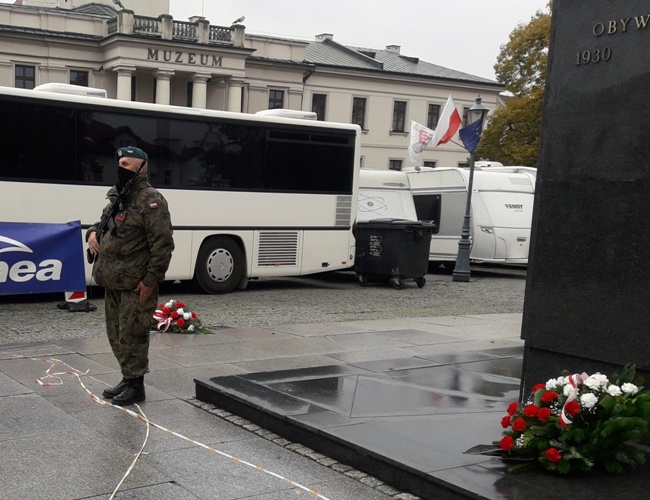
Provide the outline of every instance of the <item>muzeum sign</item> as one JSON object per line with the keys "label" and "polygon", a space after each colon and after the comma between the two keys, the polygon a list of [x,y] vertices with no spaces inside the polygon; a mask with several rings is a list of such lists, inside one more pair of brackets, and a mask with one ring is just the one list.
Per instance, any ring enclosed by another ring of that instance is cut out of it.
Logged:
{"label": "muzeum sign", "polygon": [[153,48],[147,48],[147,60],[190,64],[195,65],[217,67],[222,67],[222,56],[211,55],[185,51],[166,50]]}

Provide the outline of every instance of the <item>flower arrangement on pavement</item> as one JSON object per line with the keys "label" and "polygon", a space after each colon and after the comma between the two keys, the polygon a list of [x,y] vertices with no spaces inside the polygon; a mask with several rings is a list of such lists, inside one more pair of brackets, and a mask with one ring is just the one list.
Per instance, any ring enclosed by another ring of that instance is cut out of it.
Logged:
{"label": "flower arrangement on pavement", "polygon": [[158,308],[155,311],[153,317],[156,322],[156,327],[158,331],[165,333],[213,333],[202,327],[201,321],[198,318],[196,312],[190,310],[185,303],[175,300],[171,300],[164,304],[158,304]]}
{"label": "flower arrangement on pavement", "polygon": [[573,471],[587,472],[597,468],[614,473],[621,472],[625,466],[635,467],[646,462],[645,453],[635,445],[639,440],[650,437],[650,392],[643,391],[642,380],[635,380],[635,367],[629,364],[612,381],[605,375],[598,373],[592,374],[566,374],[534,386],[526,402],[522,405],[515,402],[509,405],[506,416],[502,418],[501,424],[504,429],[503,438],[494,444],[499,447],[502,459],[513,462],[506,470],[513,472],[527,470],[533,466],[540,466],[547,470],[563,474]]}

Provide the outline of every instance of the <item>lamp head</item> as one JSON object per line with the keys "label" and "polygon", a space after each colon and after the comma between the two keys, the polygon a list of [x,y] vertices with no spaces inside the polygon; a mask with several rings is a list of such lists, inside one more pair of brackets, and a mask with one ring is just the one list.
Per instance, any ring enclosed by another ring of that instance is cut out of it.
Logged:
{"label": "lamp head", "polygon": [[483,121],[487,115],[489,110],[481,104],[481,97],[477,95],[476,102],[472,107],[467,110],[467,125],[474,123],[478,121]]}

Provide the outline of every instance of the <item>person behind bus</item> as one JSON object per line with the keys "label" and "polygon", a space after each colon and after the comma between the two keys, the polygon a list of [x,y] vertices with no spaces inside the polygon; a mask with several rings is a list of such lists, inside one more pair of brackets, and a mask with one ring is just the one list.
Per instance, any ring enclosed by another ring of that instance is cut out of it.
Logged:
{"label": "person behind bus", "polygon": [[116,152],[118,183],[110,189],[107,196],[110,202],[103,211],[102,220],[89,228],[86,235],[89,250],[96,260],[93,270],[93,276],[97,284],[105,288],[105,311],[107,336],[113,352],[119,363],[123,379],[118,385],[103,391],[103,395],[119,407],[145,401],[144,375],[148,372],[148,358],[150,330],[158,298],[159,285],[163,280],[169,265],[174,247],[171,219],[167,203],[163,196],[147,182],[147,169],[148,155],[137,147],[121,147]]}

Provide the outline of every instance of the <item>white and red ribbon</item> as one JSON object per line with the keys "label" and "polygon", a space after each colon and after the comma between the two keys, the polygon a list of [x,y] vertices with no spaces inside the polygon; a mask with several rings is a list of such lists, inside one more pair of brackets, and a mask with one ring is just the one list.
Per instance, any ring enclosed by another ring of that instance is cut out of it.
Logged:
{"label": "white and red ribbon", "polygon": [[568,429],[568,425],[572,423],[572,420],[568,418],[565,411],[566,407],[569,403],[577,398],[578,390],[578,386],[582,384],[586,380],[589,378],[589,375],[583,372],[582,374],[572,374],[567,377],[568,383],[574,390],[567,398],[562,409],[560,417],[560,423],[564,429]]}
{"label": "white and red ribbon", "polygon": [[156,309],[152,318],[157,321],[157,329],[163,333],[167,331],[172,321],[172,317],[168,316],[161,310]]}

